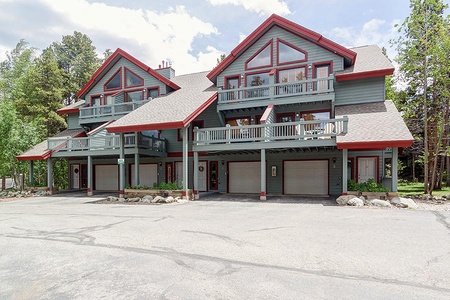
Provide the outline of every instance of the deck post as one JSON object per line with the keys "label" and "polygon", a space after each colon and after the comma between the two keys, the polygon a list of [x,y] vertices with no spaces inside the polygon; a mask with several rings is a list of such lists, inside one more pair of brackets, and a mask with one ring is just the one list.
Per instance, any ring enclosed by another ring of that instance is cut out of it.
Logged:
{"label": "deck post", "polygon": [[193,182],[193,188],[194,200],[198,200],[199,199],[198,184],[198,176],[199,174],[198,169],[199,165],[198,156],[198,152],[196,151],[194,151],[193,156],[194,160],[194,164],[193,177],[194,175]]}
{"label": "deck post", "polygon": [[29,162],[29,179],[28,181],[31,186],[34,184],[34,162],[35,161],[31,160]]}
{"label": "deck post", "polygon": [[93,196],[93,163],[92,156],[88,156],[87,173],[87,196]]}
{"label": "deck post", "polygon": [[51,196],[53,193],[53,166],[51,157],[50,156],[47,160],[47,168],[48,166],[47,175],[47,191]]}
{"label": "deck post", "polygon": [[[125,178],[125,164],[123,163],[124,164],[119,164],[119,198],[124,198]],[[125,138],[124,133],[120,133],[120,159],[124,159],[125,157],[124,152]]]}
{"label": "deck post", "polygon": [[[140,176],[139,174],[140,170],[139,170],[140,168],[139,163],[140,165],[140,160],[139,153],[135,153],[134,162],[135,167],[134,171],[134,175],[135,181],[134,185],[138,186],[139,184],[140,186]],[[152,188],[151,186],[150,188]]]}
{"label": "deck post", "polygon": [[397,192],[398,190],[398,147],[393,147],[392,150],[392,179],[391,177],[392,182],[392,186],[391,191],[393,192]]}
{"label": "deck post", "polygon": [[260,200],[266,200],[266,154],[265,149],[261,149],[261,187]]}
{"label": "deck post", "polygon": [[342,152],[343,156],[342,154],[342,195],[347,195],[348,189],[347,183],[348,173],[348,149],[343,149]]}
{"label": "deck post", "polygon": [[189,125],[182,129],[183,131],[183,139],[182,143],[183,153],[183,159],[182,163],[183,167],[183,183],[182,181],[183,187],[183,199],[185,199],[189,200],[188,187],[188,148],[189,130],[188,132]]}

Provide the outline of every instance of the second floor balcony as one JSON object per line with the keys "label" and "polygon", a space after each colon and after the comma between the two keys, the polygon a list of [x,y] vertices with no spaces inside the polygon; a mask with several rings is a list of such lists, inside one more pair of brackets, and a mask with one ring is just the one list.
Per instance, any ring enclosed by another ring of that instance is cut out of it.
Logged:
{"label": "second floor balcony", "polygon": [[96,105],[83,107],[79,109],[80,113],[79,118],[79,124],[97,123],[104,122],[108,121],[112,119],[117,119],[126,114],[132,111],[149,102],[149,100],[142,100],[140,101],[127,102],[104,105]]}
{"label": "second floor balcony", "polygon": [[257,86],[243,87],[235,89],[218,90],[218,110],[223,110],[245,108],[260,106],[266,106],[271,103],[282,104],[288,104],[312,102],[329,100],[334,102],[334,76],[330,76],[326,78],[307,79],[293,82],[279,83]]}
{"label": "second floor balcony", "polygon": [[[91,156],[118,155],[120,152],[120,135],[107,135],[105,136],[97,136],[74,138],[69,137],[65,138],[49,138],[47,141],[48,145],[48,149],[53,151],[52,157],[84,156],[93,155]],[[166,154],[167,145],[166,140],[152,137],[148,137],[138,133],[131,133],[129,134],[125,134],[124,138],[125,142],[124,146],[125,150],[125,154],[133,154],[137,152],[153,156],[165,156]]]}

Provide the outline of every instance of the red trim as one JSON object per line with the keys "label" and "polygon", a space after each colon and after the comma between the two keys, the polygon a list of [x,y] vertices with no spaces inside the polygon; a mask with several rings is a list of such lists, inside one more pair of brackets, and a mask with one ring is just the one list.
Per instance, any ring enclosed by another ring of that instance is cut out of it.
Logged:
{"label": "red trim", "polygon": [[126,52],[119,48],[103,63],[103,64],[93,75],[91,78],[76,95],[79,99],[92,88],[94,84],[96,84],[100,78],[99,77],[103,72],[107,71],[107,69],[111,67],[122,57],[126,59],[154,77],[158,80],[167,85],[173,89],[176,90],[180,89],[180,87],[168,79],[149,67]]}
{"label": "red trim", "polygon": [[[144,79],[128,68],[124,66],[124,80],[125,88],[129,88],[136,87],[144,86]],[[134,85],[127,86],[127,72],[128,71],[134,75],[135,76],[139,78],[142,82],[142,84]]]}
{"label": "red trim", "polygon": [[312,64],[312,78],[317,78],[316,70],[318,67],[322,67],[327,66],[329,67],[329,73],[327,77],[333,74],[333,61],[329,60],[331,61],[327,61],[317,62]]}
{"label": "red trim", "polygon": [[92,130],[87,133],[87,135],[91,135],[99,131],[111,123],[115,121],[116,120],[110,120],[105,123]]}
{"label": "red trim", "polygon": [[[258,50],[248,59],[245,62],[245,70],[251,70],[265,68],[273,66],[273,39],[271,39]],[[264,50],[265,50],[267,46],[269,46],[270,44],[270,64],[268,65],[264,65],[253,67],[249,67],[247,66],[250,61],[252,60]]]}
{"label": "red trim", "polygon": [[356,142],[338,142],[337,144],[337,148],[340,149],[365,149],[369,150],[378,149],[383,149],[391,147],[408,147],[412,145],[413,141],[414,140],[392,140],[388,141],[372,141],[362,142],[364,141]]}
{"label": "red trim", "polygon": [[[122,89],[123,84],[122,83],[122,69],[120,66],[119,68],[103,85],[103,91],[111,91],[118,90]],[[120,86],[116,88],[111,88],[109,89],[106,87],[119,72],[120,74]]]}
{"label": "red trim", "polygon": [[229,66],[233,62],[247,49],[257,41],[259,37],[276,25],[289,31],[300,37],[305,38],[332,52],[336,52],[337,55],[350,59],[352,65],[354,64],[357,54],[354,52],[330,40],[315,32],[295,23],[277,15],[273,14],[250,34],[247,38],[231,51],[231,53],[207,75],[207,78],[211,80]]}
{"label": "red trim", "polygon": [[91,192],[91,188],[87,188],[87,191],[88,193]]}
{"label": "red trim", "polygon": [[[304,50],[284,40],[280,38],[277,38],[277,65],[279,66],[283,65],[299,63],[308,61],[308,53]],[[280,56],[279,55],[279,44],[282,43],[289,47],[290,47],[304,54],[305,55],[305,59],[301,60],[291,61],[280,63],[279,60]]]}
{"label": "red trim", "polygon": [[182,196],[185,197],[186,195],[186,191],[184,189],[182,192]]}
{"label": "red trim", "polygon": [[268,120],[267,119],[272,111],[274,106],[275,105],[271,104],[269,105],[268,105],[261,118],[260,119],[260,123],[264,123]]}
{"label": "red trim", "polygon": [[266,192],[260,192],[260,196],[266,196]]}
{"label": "red trim", "polygon": [[145,99],[148,99],[150,94],[150,90],[157,90],[158,92],[158,98],[160,95],[160,86],[149,86],[151,87],[147,87],[147,98]]}
{"label": "red trim", "polygon": [[240,74],[235,74],[237,75],[232,75],[224,76],[224,84],[223,89],[226,90],[228,89],[227,83],[229,79],[233,79],[237,78],[238,80],[238,87],[235,88],[239,88],[241,85],[241,78]]}
{"label": "red trim", "polygon": [[57,110],[57,113],[60,115],[75,113],[79,113],[79,109],[78,107],[76,108],[67,108],[69,109],[62,108]]}
{"label": "red trim", "polygon": [[198,195],[199,194],[198,190],[193,190],[194,195]]}
{"label": "red trim", "polygon": [[16,156],[16,157],[19,161],[32,160],[44,160],[48,159],[51,155],[52,152],[49,150],[41,155],[29,156]]}
{"label": "red trim", "polygon": [[360,79],[383,76],[391,75],[394,73],[395,69],[394,68],[391,68],[387,69],[380,70],[361,72],[357,73],[339,74],[336,75],[336,81],[341,82],[339,81],[344,81]]}
{"label": "red trim", "polygon": [[90,100],[88,106],[91,107],[93,106],[92,100],[94,99],[92,98],[99,98],[100,100],[100,105],[103,105],[103,98],[105,97],[102,97],[102,94],[92,94],[94,95],[90,95]]}
{"label": "red trim", "polygon": [[344,196],[349,194],[345,192],[346,193],[342,193],[343,196],[344,194]]}
{"label": "red trim", "polygon": [[379,183],[381,182],[379,176],[380,178],[379,163],[379,156],[356,156],[356,174],[355,178],[356,182],[359,182],[359,173],[358,175],[359,167],[359,159],[362,158],[375,158],[376,160],[376,173],[376,177],[375,179],[377,183]]}
{"label": "red trim", "polygon": [[277,69],[276,68],[272,69],[269,73],[269,76],[273,76],[277,71]]}
{"label": "red trim", "polygon": [[[174,169],[173,162],[166,162],[165,165],[165,181],[166,183],[171,182],[173,182],[173,173]],[[169,174],[168,170],[170,166],[170,177],[167,175]]]}
{"label": "red trim", "polygon": [[282,172],[282,194],[285,194],[284,178],[286,177],[284,175],[285,171],[285,162],[294,161],[325,161],[329,163],[327,163],[328,171],[328,191],[328,195],[330,195],[330,170],[331,158],[327,158],[329,159],[306,159],[282,160],[282,167],[283,165]]}

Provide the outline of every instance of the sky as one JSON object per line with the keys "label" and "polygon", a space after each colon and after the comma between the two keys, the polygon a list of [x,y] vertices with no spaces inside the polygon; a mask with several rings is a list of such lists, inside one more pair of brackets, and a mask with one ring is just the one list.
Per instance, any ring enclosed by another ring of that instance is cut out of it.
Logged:
{"label": "sky", "polygon": [[102,0],[0,0],[0,62],[6,59],[6,51],[11,51],[21,39],[25,39],[30,45],[41,51],[55,41],[60,42],[63,35],[71,35],[75,31],[82,32],[91,38],[99,56],[107,49],[113,50],[120,48],[155,69],[164,61],[170,61],[177,75],[210,70],[216,65],[217,59],[222,54],[228,54],[247,36],[271,15],[275,13],[316,32],[346,47],[351,47],[374,44],[387,48],[389,57],[394,60],[396,53],[389,41],[398,37],[398,28],[394,25],[401,24],[410,13],[408,0]]}

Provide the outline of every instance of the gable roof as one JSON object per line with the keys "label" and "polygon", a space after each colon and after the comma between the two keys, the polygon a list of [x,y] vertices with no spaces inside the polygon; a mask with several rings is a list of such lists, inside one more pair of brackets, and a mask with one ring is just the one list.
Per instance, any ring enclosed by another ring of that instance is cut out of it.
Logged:
{"label": "gable roof", "polygon": [[132,56],[123,50],[118,48],[102,65],[92,76],[91,78],[76,95],[79,98],[83,97],[102,77],[107,71],[109,71],[120,58],[124,58],[128,60],[132,63],[139,67],[144,71],[151,75],[168,86],[175,90],[179,89],[180,87],[145,64]]}
{"label": "gable roof", "polygon": [[347,134],[341,136],[337,136],[336,140],[338,149],[380,149],[388,147],[407,147],[412,144],[413,138],[402,117],[391,100],[369,103],[340,106],[336,106],[335,111],[336,118],[344,116],[348,116],[348,130]]}
{"label": "gable roof", "polygon": [[151,130],[157,130],[179,128],[185,127],[210,105],[217,99],[217,89],[215,85],[210,82],[206,76],[207,72],[202,72],[198,73],[176,76],[172,81],[182,88],[169,94],[154,99],[142,106],[119,119],[106,127],[107,131],[112,133]]}
{"label": "gable roof", "polygon": [[378,76],[392,75],[394,71],[394,67],[390,61],[383,53],[381,49],[376,45],[369,45],[354,48],[350,48],[357,53],[357,57],[355,62],[353,65],[346,68],[342,71],[336,73],[336,81],[352,80]]}
{"label": "gable roof", "polygon": [[265,21],[235,48],[231,52],[228,56],[211,71],[207,76],[212,81],[214,81],[215,77],[219,74],[241,55],[263,35],[273,27],[276,25],[291,32],[296,35],[306,39],[330,51],[347,59],[349,65],[353,65],[355,61],[357,54],[353,51],[342,46],[324,37],[320,34],[275,14],[273,14]]}

